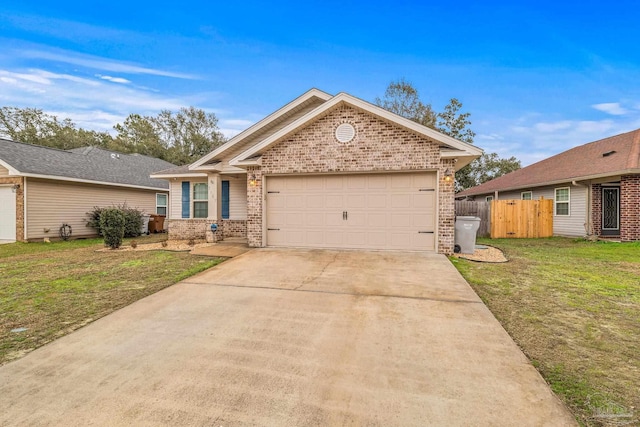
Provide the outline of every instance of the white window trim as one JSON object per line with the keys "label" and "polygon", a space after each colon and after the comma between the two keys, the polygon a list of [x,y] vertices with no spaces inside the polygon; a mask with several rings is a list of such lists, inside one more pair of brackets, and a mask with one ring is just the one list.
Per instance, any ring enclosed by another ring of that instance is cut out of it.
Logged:
{"label": "white window trim", "polygon": [[[192,194],[191,211],[191,215],[192,219],[204,219],[202,218],[196,218],[195,215],[196,210],[195,207],[196,203],[206,203],[207,205],[207,212],[208,210],[208,184],[205,182],[193,182],[192,185]],[[207,195],[205,198],[201,199],[196,198],[196,187],[199,185],[205,185],[207,188]]]}
{"label": "white window trim", "polygon": [[494,200],[494,196],[486,196],[485,199],[485,201],[489,202]]}
{"label": "white window trim", "polygon": [[[526,192],[521,192],[521,200],[533,200],[533,195],[532,191],[524,191]],[[529,194],[530,196],[530,198],[529,199],[525,199],[525,194]]]}
{"label": "white window trim", "polygon": [[[169,217],[168,216],[168,209],[169,197],[167,193],[156,193],[156,206],[155,213],[158,214],[158,208],[165,208],[165,216]],[[166,204],[164,205],[159,205],[158,202],[158,197],[159,195],[163,195],[165,196]]]}
{"label": "white window trim", "polygon": [[[565,217],[571,216],[571,204],[570,206],[571,194],[570,187],[566,186],[568,187],[562,187],[554,188],[554,216],[558,216]],[[561,215],[557,214],[557,207],[558,203],[566,203],[568,208],[567,210],[567,214],[566,215],[562,214]],[[567,201],[562,201],[558,202],[557,197],[557,191],[559,190],[563,190],[566,189],[567,191]]]}

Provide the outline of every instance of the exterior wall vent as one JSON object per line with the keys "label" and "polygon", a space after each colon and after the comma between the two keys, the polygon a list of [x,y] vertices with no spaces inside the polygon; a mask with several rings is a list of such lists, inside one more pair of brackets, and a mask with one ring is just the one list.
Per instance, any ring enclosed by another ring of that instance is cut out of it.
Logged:
{"label": "exterior wall vent", "polygon": [[342,143],[346,143],[351,141],[354,139],[356,132],[354,126],[349,123],[342,123],[336,128],[335,133],[336,140]]}

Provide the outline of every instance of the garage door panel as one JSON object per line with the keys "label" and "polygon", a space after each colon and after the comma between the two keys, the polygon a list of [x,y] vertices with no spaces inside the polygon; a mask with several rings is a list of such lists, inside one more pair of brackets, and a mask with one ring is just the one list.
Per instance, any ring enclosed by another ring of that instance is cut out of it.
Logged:
{"label": "garage door panel", "polygon": [[325,205],[325,199],[324,195],[320,194],[311,194],[306,196],[306,206],[311,209],[323,209]]}
{"label": "garage door panel", "polygon": [[412,206],[417,209],[424,210],[431,210],[435,208],[435,194],[431,192],[429,193],[424,192],[420,192],[412,195]]}
{"label": "garage door panel", "polygon": [[325,198],[326,204],[326,209],[334,209],[338,211],[342,211],[344,206],[343,201],[343,195],[341,194],[327,194]]}
{"label": "garage door panel", "polygon": [[382,193],[378,194],[371,194],[367,196],[365,207],[369,209],[380,209],[387,208],[388,196],[389,195]]}
{"label": "garage door panel", "polygon": [[391,197],[391,208],[395,210],[402,209],[411,209],[412,201],[412,195],[408,194],[392,194]]}
{"label": "garage door panel", "polygon": [[[436,204],[436,191],[420,191],[436,185],[435,173],[388,173],[381,174],[337,175],[290,177],[266,177],[267,193],[266,210],[268,228],[280,228],[279,235],[274,231],[267,231],[267,244],[273,246],[291,246],[337,248],[434,250],[435,235],[418,232],[435,232]],[[269,193],[276,188],[285,188],[279,193]]]}
{"label": "garage door panel", "polygon": [[387,223],[388,215],[385,213],[369,213],[367,216],[367,220],[366,224],[370,229],[385,228],[387,227]]}
{"label": "garage door panel", "polygon": [[413,175],[413,185],[418,188],[426,188],[435,189],[436,185],[436,176],[434,172],[430,174],[417,174]]}

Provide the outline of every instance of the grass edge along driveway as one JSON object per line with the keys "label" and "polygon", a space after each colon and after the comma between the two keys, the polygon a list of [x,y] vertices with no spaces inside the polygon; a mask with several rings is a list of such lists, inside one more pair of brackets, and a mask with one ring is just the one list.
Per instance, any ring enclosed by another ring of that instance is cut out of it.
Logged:
{"label": "grass edge along driveway", "polygon": [[510,262],[502,264],[479,263],[451,257],[454,264],[559,396],[572,410],[581,424],[588,426],[640,425],[640,357],[640,243],[593,242],[581,239],[551,238],[547,239],[478,239],[478,243],[488,244],[502,249]]}
{"label": "grass edge along driveway", "polygon": [[[194,256],[184,252],[154,251],[96,251],[104,247],[101,239],[46,243],[17,243],[0,245],[0,365],[24,356],[28,352],[110,313],[149,295],[220,263],[224,259]],[[166,239],[166,235],[135,238],[139,244]],[[127,238],[125,245],[132,240]]]}

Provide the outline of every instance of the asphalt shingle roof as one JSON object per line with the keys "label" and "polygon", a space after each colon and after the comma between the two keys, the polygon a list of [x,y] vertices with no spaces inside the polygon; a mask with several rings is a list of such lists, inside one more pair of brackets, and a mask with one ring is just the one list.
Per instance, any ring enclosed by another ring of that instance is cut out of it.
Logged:
{"label": "asphalt shingle roof", "polygon": [[640,129],[634,131],[607,138],[579,146],[477,186],[456,194],[456,196],[468,196],[491,193],[505,190],[539,186],[551,183],[584,179],[597,176],[617,175],[624,171],[640,169]]}
{"label": "asphalt shingle roof", "polygon": [[35,174],[109,183],[166,189],[170,186],[166,180],[149,178],[152,173],[156,171],[175,167],[175,165],[160,159],[137,154],[125,154],[93,147],[87,147],[68,150],[62,150],[0,139],[0,160],[23,174]]}

